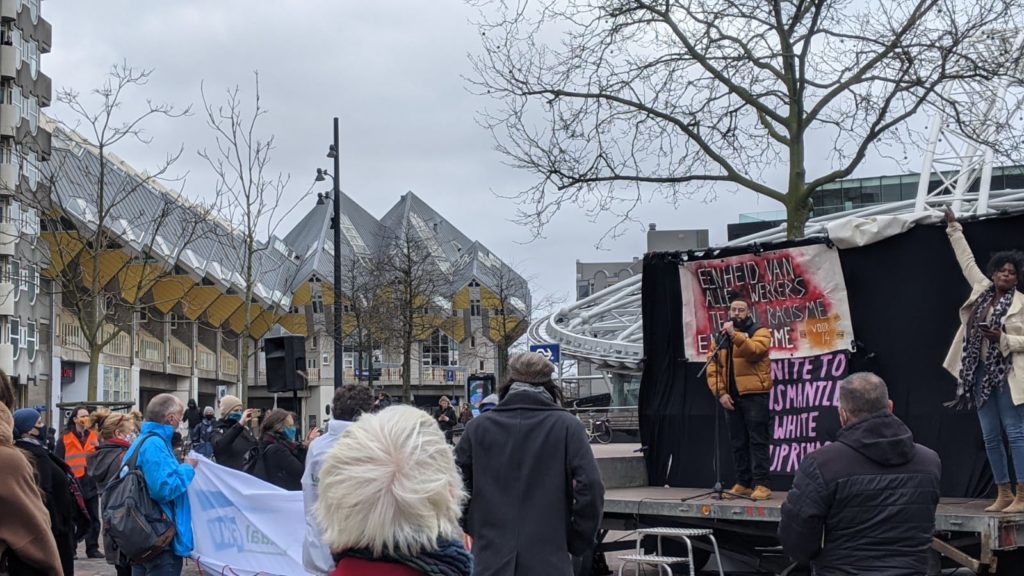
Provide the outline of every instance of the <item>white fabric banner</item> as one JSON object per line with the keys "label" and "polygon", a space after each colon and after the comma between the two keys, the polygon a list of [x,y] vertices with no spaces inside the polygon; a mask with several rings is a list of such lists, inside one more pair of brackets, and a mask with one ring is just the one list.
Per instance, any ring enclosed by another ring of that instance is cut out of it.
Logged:
{"label": "white fabric banner", "polygon": [[305,527],[302,493],[286,491],[244,473],[216,464],[193,453],[200,463],[188,492],[192,510],[192,523],[195,543],[193,557],[203,569],[212,573],[245,576],[292,576],[309,574],[302,566],[302,546]]}

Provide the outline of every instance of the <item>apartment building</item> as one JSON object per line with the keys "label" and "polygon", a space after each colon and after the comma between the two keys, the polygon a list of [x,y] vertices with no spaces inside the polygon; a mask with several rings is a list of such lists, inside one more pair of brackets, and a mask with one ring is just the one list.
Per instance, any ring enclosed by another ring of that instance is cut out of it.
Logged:
{"label": "apartment building", "polygon": [[0,5],[0,336],[0,368],[12,377],[20,405],[45,407],[51,405],[51,378],[53,367],[50,340],[52,321],[51,286],[41,274],[41,260],[37,244],[40,230],[39,213],[25,200],[34,196],[40,181],[40,167],[51,155],[51,134],[40,122],[41,110],[50,105],[52,88],[51,79],[41,72],[41,55],[51,51],[52,26],[40,15],[40,0],[1,0]]}

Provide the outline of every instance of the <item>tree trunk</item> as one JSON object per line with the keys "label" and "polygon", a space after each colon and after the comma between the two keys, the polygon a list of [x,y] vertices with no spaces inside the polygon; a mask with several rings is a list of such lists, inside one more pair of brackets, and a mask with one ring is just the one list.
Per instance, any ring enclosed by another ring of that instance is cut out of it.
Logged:
{"label": "tree trunk", "polygon": [[508,346],[504,343],[500,343],[496,346],[495,373],[495,381],[497,386],[506,379],[508,362],[509,357],[508,350]]}
{"label": "tree trunk", "polygon": [[87,388],[87,401],[94,402],[98,400],[98,374],[99,362],[102,351],[97,345],[93,345],[89,352],[89,366]]}
{"label": "tree trunk", "polygon": [[413,344],[411,334],[407,334],[404,344],[402,371],[402,392],[403,402],[411,402],[412,398],[411,393],[411,356]]}
{"label": "tree trunk", "polygon": [[803,238],[805,234],[805,226],[810,216],[811,208],[811,204],[807,198],[799,198],[798,200],[786,204],[787,212],[787,220],[786,225],[787,239],[794,240]]}
{"label": "tree trunk", "polygon": [[249,339],[244,334],[241,338],[241,349],[239,361],[239,374],[238,397],[244,408],[248,408],[248,388],[247,384],[249,369]]}

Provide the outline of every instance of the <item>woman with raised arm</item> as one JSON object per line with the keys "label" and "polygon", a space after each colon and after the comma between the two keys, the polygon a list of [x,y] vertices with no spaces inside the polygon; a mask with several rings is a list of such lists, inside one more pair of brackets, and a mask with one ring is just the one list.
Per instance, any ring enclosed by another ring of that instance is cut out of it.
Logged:
{"label": "woman with raised arm", "polygon": [[[945,209],[947,233],[965,278],[971,286],[971,294],[960,309],[961,324],[943,366],[958,379],[957,398],[951,405],[961,408],[977,408],[987,454],[998,493],[997,500],[985,510],[991,512],[1024,513],[1024,295],[1020,291],[1024,254],[1017,250],[996,252],[990,256],[985,273],[979,268],[962,229],[951,209]],[[1007,456],[1003,443],[1004,432],[1008,439],[1013,458],[1017,486],[1016,497],[1012,491]]]}

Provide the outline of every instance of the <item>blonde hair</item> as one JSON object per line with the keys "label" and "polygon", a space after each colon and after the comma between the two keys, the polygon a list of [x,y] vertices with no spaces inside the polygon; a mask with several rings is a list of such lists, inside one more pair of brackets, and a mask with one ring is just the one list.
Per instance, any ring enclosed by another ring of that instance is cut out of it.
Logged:
{"label": "blonde hair", "polygon": [[323,531],[323,540],[332,551],[339,552],[356,548],[368,549],[377,557],[385,551],[416,555],[422,551],[436,549],[438,539],[458,539],[461,534],[459,522],[465,494],[452,452],[446,443],[444,435],[429,415],[411,406],[393,406],[375,414],[365,414],[356,422],[347,428],[326,457],[320,475],[317,519]]}
{"label": "blonde hair", "polygon": [[109,408],[101,406],[90,414],[91,420],[91,427],[95,428],[98,430],[102,429],[107,418],[112,415],[112,411]]}
{"label": "blonde hair", "polygon": [[113,413],[104,418],[100,430],[100,436],[101,440],[108,440],[114,437],[117,432],[125,429],[126,425],[132,427],[133,429],[138,427],[130,414],[117,413]]}

